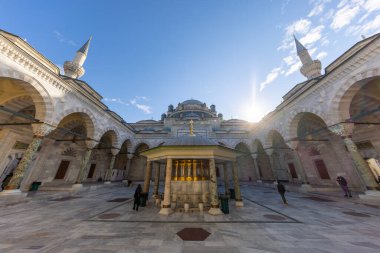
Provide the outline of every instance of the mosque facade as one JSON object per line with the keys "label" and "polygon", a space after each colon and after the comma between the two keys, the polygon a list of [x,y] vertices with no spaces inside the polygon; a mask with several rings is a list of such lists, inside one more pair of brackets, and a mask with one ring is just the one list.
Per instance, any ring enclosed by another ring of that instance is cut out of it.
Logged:
{"label": "mosque facade", "polygon": [[[208,106],[205,102],[192,99],[181,102],[176,106],[168,105],[168,111],[163,113],[160,120],[145,120],[134,123],[128,123],[102,103],[102,96],[80,79],[85,73],[84,64],[91,44],[91,38],[76,53],[75,60],[64,62],[64,73],[60,73],[59,68],[17,35],[0,30],[0,183],[4,188],[0,195],[28,192],[33,182],[41,182],[40,190],[69,190],[87,183],[121,181],[125,180],[138,181],[151,177],[165,181],[165,167],[158,163],[151,165],[144,154],[148,151],[171,143],[174,139],[190,134],[189,121],[193,122],[193,134],[217,144],[222,149],[236,150],[240,154],[236,159],[236,167],[228,163],[214,166],[217,181],[237,175],[239,181],[250,181],[259,184],[270,184],[277,180],[287,182],[289,187],[303,191],[325,191],[337,189],[336,176],[344,176],[354,190],[363,193],[363,197],[379,197],[380,161],[380,34],[361,40],[340,56],[321,72],[321,62],[311,58],[306,48],[295,38],[296,49],[302,64],[300,71],[307,78],[304,82],[297,84],[284,96],[282,102],[259,122],[251,123],[239,119],[224,120],[222,114],[217,112],[215,104]],[[235,167],[237,172],[232,176]]]}

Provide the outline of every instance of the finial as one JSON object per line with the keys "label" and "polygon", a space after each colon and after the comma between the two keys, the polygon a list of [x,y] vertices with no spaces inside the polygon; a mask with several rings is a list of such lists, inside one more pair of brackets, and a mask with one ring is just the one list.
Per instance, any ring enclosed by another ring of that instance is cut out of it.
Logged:
{"label": "finial", "polygon": [[190,136],[195,136],[193,129],[194,130],[193,122],[194,124],[193,120],[190,120],[189,124],[190,122]]}
{"label": "finial", "polygon": [[89,40],[77,51],[82,53],[86,55],[87,55],[90,43],[92,39],[92,34],[89,39]]}

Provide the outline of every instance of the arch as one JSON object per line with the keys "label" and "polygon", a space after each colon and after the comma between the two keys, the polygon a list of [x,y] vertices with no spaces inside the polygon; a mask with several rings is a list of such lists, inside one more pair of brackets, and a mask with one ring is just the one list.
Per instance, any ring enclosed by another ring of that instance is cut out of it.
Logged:
{"label": "arch", "polygon": [[65,118],[69,116],[77,113],[77,114],[82,116],[87,128],[87,137],[93,139],[95,138],[95,131],[96,119],[92,112],[86,108],[79,107],[75,108],[68,109],[62,112],[54,118],[53,124],[58,126],[61,121]]}
{"label": "arch", "polygon": [[[118,143],[118,139],[117,132],[116,132],[113,130],[107,130],[100,137],[98,146],[102,148],[119,148]],[[112,145],[109,145],[110,144]]]}
{"label": "arch", "polygon": [[139,144],[134,147],[134,154],[138,156],[139,154],[139,152],[144,151],[150,148],[148,144],[144,142],[140,142]]}
{"label": "arch", "polygon": [[349,76],[343,84],[335,93],[328,107],[331,115],[331,118],[336,119],[340,122],[344,121],[350,118],[349,110],[351,102],[353,98],[360,88],[370,81],[372,79],[380,77],[380,68],[373,68],[361,72],[357,74]]}
{"label": "arch", "polygon": [[116,148],[120,148],[120,135],[118,131],[115,127],[111,126],[107,128],[100,131],[96,134],[95,135],[95,139],[96,139],[100,141],[106,134],[111,134],[112,136],[112,146]]}
{"label": "arch", "polygon": [[266,146],[274,148],[275,147],[277,147],[282,148],[286,146],[286,144],[282,134],[278,131],[274,129],[273,129],[269,131],[266,138]]}
{"label": "arch", "polygon": [[127,154],[131,153],[132,149],[132,143],[130,139],[128,138],[123,141],[120,149],[119,154]]}
{"label": "arch", "polygon": [[301,110],[291,117],[287,125],[287,140],[288,140],[299,137],[298,136],[298,127],[300,122],[302,118],[309,115],[313,115],[318,118],[322,120],[325,124],[327,127],[326,118],[327,117],[324,117],[320,114],[317,112],[311,112],[314,110],[307,111],[309,110]]}
{"label": "arch", "polygon": [[13,70],[4,69],[0,69],[0,78],[7,78],[13,80],[19,81],[18,84],[22,86],[28,93],[31,96],[36,108],[36,113],[35,118],[43,122],[48,123],[52,123],[52,118],[54,111],[54,107],[51,96],[49,94],[42,84],[32,77],[23,73]]}

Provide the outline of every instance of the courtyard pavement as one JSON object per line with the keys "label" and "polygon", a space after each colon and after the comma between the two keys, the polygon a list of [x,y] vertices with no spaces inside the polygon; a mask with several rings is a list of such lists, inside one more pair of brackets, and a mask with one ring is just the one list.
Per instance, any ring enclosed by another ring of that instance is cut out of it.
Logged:
{"label": "courtyard pavement", "polygon": [[[169,216],[162,216],[158,214],[159,209],[150,201],[146,207],[140,207],[138,213],[132,210],[133,203],[132,198],[134,189],[120,185],[113,185],[95,189],[82,191],[68,195],[59,195],[55,193],[37,192],[16,203],[7,202],[0,200],[0,252],[19,253],[49,252],[54,253],[86,252],[91,253],[130,253],[134,252],[191,253],[208,253],[287,252],[291,253],[306,252],[310,253],[317,252],[348,252],[363,253],[380,251],[380,202],[362,202],[356,197],[347,199],[339,195],[326,196],[313,194],[287,193],[288,206],[284,206],[279,195],[274,189],[248,185],[241,186],[245,208],[235,208],[233,200],[229,203],[230,213],[222,216],[212,216],[206,213],[193,212],[187,213],[179,212]],[[184,241],[177,233],[186,228],[202,228],[208,236],[204,241]]]}

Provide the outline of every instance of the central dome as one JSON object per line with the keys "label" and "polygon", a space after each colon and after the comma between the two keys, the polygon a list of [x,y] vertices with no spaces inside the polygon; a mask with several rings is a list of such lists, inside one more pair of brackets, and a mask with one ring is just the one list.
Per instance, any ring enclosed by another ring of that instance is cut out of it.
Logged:
{"label": "central dome", "polygon": [[205,104],[201,102],[201,101],[193,99],[189,99],[191,100],[186,100],[180,104],[187,105],[194,104],[198,105],[202,105]]}

